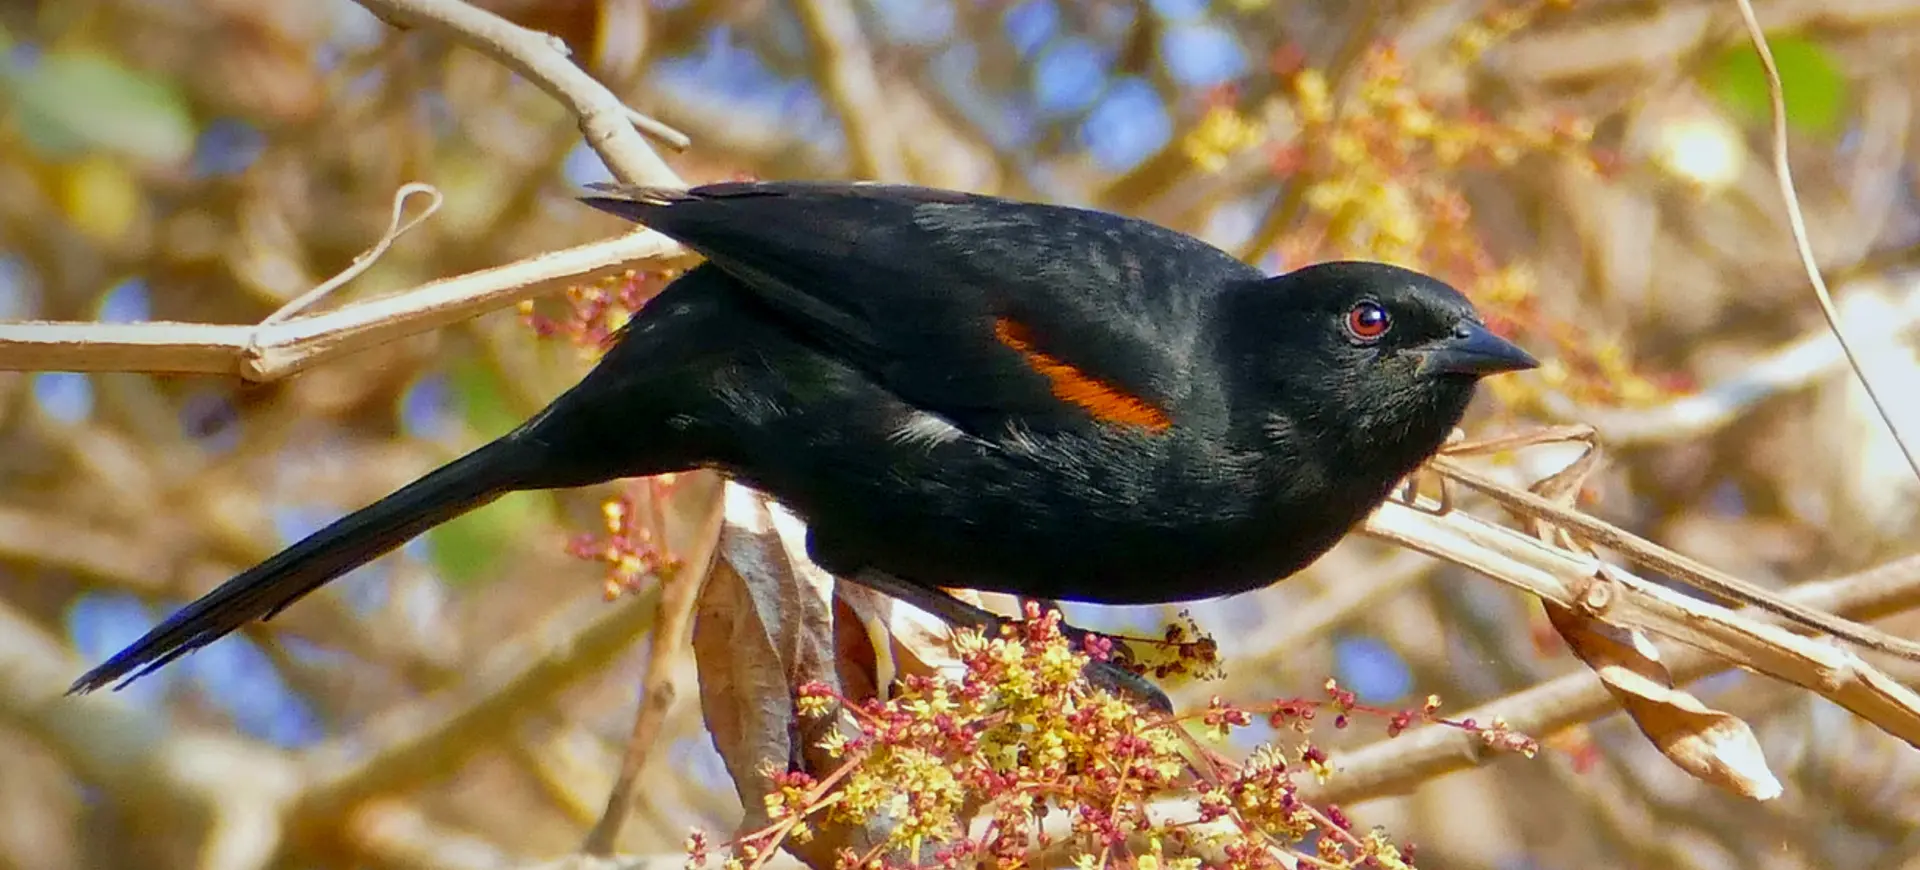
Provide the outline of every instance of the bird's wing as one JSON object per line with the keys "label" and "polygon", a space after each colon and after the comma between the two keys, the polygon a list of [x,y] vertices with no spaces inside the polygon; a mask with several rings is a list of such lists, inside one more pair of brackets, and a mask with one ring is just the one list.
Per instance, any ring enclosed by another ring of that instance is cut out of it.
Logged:
{"label": "bird's wing", "polygon": [[863,369],[894,394],[978,434],[1011,420],[1036,431],[1085,424],[1088,419],[1162,430],[1191,384],[1191,369],[1213,295],[1233,283],[1261,278],[1257,270],[1194,238],[1149,223],[1100,212],[917,187],[860,183],[740,182],[677,190],[603,185],[585,202],[678,239],[745,284],[810,341]]}

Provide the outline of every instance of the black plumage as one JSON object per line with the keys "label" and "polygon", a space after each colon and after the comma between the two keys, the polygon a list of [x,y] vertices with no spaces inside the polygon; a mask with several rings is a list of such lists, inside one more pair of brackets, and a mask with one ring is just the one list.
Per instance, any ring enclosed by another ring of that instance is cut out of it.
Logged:
{"label": "black plumage", "polygon": [[1524,352],[1487,332],[1467,298],[1421,273],[1372,262],[1327,263],[1271,278],[1199,240],[1155,225],[1106,213],[914,187],[831,183],[727,183],[680,191],[613,187],[585,202],[677,238],[708,258],[645,305],[583,381],[516,430],[324,529],[215,589],[76,682],[79,691],[141,673],[279,610],[333,578],[502,493],[709,467],[773,494],[809,522],[809,552],[828,571],[927,603],[952,586],[1113,605],[1182,601],[1249,591],[1297,571],[1322,554],[1439,446],[1464,413],[1480,376],[1535,365]]}

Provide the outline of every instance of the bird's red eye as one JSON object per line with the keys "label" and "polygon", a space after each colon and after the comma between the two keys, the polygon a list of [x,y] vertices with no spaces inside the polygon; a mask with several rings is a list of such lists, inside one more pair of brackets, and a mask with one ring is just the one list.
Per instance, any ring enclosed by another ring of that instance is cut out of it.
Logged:
{"label": "bird's red eye", "polygon": [[1349,312],[1347,318],[1347,328],[1355,338],[1365,341],[1377,340],[1387,332],[1390,326],[1389,313],[1379,304],[1370,300],[1356,304]]}

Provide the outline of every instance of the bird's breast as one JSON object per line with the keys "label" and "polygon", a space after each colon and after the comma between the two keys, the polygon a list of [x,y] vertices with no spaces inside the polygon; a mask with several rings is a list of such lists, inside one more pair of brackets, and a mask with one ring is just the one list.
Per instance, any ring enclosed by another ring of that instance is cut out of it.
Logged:
{"label": "bird's breast", "polygon": [[815,445],[811,472],[766,485],[813,523],[814,535],[841,565],[868,567],[930,584],[1080,601],[1127,604],[1201,599],[1259,588],[1301,568],[1335,543],[1358,516],[1306,494],[1276,491],[1266,477],[1233,462],[1196,462],[1181,452],[1117,437],[1018,432],[999,442],[960,436],[922,420],[908,434],[877,445]]}

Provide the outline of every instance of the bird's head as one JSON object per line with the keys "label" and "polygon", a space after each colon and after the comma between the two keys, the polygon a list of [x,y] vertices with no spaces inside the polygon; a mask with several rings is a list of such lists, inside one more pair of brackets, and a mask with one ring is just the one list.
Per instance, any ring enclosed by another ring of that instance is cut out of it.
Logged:
{"label": "bird's head", "polygon": [[1538,366],[1534,357],[1489,330],[1470,301],[1452,286],[1419,272],[1380,263],[1343,261],[1316,264],[1245,287],[1226,296],[1222,309],[1228,366],[1237,382],[1230,388],[1235,418],[1257,425],[1266,438],[1307,439],[1339,454],[1391,465],[1396,479],[1437,449],[1464,414],[1481,377]]}

